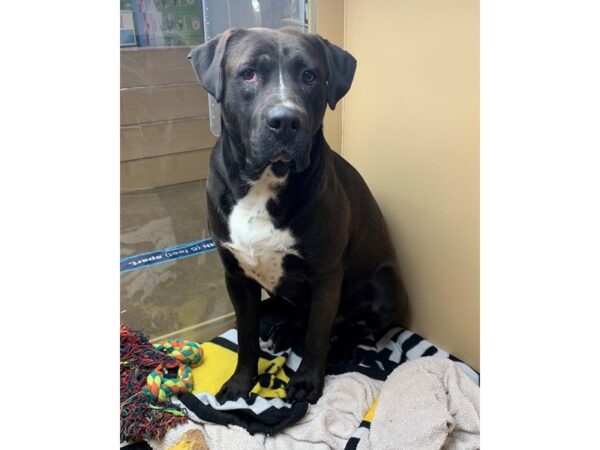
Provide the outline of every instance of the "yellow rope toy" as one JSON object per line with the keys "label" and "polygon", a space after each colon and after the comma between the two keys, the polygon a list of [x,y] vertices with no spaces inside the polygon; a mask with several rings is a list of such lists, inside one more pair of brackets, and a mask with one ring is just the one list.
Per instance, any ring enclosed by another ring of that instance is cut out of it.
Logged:
{"label": "yellow rope toy", "polygon": [[[181,339],[163,341],[153,345],[157,350],[163,352],[176,359],[177,363],[171,367],[167,367],[163,364],[161,364],[147,376],[147,384],[143,390],[144,394],[159,402],[167,402],[172,395],[186,392],[191,390],[193,386],[193,382],[191,370],[199,365],[203,356],[203,351],[198,343]],[[177,370],[175,374],[175,367]]]}

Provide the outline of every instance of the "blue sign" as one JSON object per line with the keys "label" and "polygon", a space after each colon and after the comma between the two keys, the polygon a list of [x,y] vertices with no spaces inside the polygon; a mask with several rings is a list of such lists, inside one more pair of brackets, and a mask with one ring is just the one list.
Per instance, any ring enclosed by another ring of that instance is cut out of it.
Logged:
{"label": "blue sign", "polygon": [[176,246],[136,255],[123,258],[120,261],[120,272],[124,273],[156,265],[201,254],[212,252],[216,250],[216,245],[212,239],[205,239]]}

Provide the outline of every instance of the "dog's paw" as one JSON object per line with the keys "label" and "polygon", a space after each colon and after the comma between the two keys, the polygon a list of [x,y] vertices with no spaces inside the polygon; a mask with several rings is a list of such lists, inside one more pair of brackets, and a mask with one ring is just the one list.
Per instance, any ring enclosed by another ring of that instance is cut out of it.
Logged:
{"label": "dog's paw", "polygon": [[312,404],[316,403],[321,396],[323,391],[324,381],[324,377],[316,375],[315,373],[297,373],[292,379],[288,385],[286,390],[287,390],[286,400],[292,403],[307,401]]}
{"label": "dog's paw", "polygon": [[217,400],[221,405],[230,400],[236,401],[240,398],[247,398],[252,386],[252,378],[237,376],[234,375],[223,385],[216,397]]}
{"label": "dog's paw", "polygon": [[295,339],[297,339],[300,334],[298,327],[292,321],[282,321],[272,325],[268,332],[268,345],[269,349],[277,353],[291,348],[294,343]]}

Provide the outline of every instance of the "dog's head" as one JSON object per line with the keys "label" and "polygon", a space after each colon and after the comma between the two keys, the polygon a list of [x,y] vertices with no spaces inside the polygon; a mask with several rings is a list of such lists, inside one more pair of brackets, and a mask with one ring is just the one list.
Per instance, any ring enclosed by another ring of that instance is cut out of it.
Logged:
{"label": "dog's head", "polygon": [[305,170],[310,164],[312,139],[321,127],[327,103],[333,110],[337,102],[349,91],[356,67],[356,61],[350,54],[317,35],[305,34],[292,30],[274,30],[262,28],[247,29],[232,29],[193,49],[189,56],[199,82],[220,104],[226,132],[232,134],[244,144],[246,166],[253,172],[261,172],[268,165],[275,162],[297,172]]}

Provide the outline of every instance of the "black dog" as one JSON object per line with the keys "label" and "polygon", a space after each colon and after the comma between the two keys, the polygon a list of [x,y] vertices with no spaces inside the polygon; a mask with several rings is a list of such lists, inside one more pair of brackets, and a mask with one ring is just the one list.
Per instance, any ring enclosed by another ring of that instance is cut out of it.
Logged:
{"label": "black dog", "polygon": [[318,36],[289,30],[251,29],[233,29],[192,50],[189,56],[200,83],[222,106],[222,132],[212,152],[207,183],[209,225],[225,268],[227,288],[235,310],[238,329],[239,356],[235,372],[216,397],[220,402],[247,396],[257,372],[261,287],[273,295],[292,303],[296,309],[289,322],[273,328],[271,337],[277,350],[285,347],[292,336],[306,330],[305,352],[299,369],[287,388],[287,400],[316,402],[322,392],[327,359],[348,356],[358,339],[394,323],[407,297],[398,273],[396,258],[380,210],[363,179],[351,165],[330,149],[323,136],[322,123],[327,104],[333,109],[351,87],[357,61],[348,53]]}

